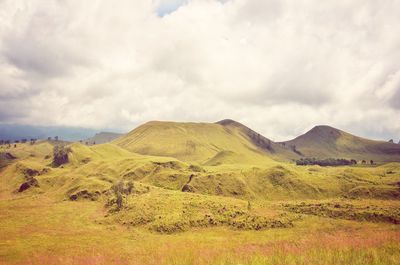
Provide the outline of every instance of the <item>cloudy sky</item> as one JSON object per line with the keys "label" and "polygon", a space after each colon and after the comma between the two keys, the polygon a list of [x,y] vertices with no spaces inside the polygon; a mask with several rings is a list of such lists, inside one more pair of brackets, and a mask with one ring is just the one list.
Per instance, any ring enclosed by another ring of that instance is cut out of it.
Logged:
{"label": "cloudy sky", "polygon": [[301,133],[318,124],[328,124],[362,136],[380,139],[400,139],[400,0],[351,0],[314,1],[308,0],[118,0],[65,1],[61,0],[0,0],[0,123],[80,126],[94,128],[114,128],[125,132],[144,122],[151,120],[197,121],[213,122],[225,118],[235,119],[275,140],[285,140]]}

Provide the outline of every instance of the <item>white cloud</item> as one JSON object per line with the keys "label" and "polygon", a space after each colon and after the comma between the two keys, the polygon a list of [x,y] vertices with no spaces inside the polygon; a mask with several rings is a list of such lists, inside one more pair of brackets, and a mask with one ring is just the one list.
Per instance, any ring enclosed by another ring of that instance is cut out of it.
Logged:
{"label": "white cloud", "polygon": [[97,128],[106,127],[117,127],[128,130],[147,120],[214,121],[224,118],[233,118],[276,140],[290,138],[318,124],[328,124],[366,136],[377,138],[399,138],[400,90],[400,34],[399,1],[387,1],[383,4],[372,0],[364,1],[276,1],[233,0],[229,1],[203,0],[120,0],[118,4],[103,0],[83,2],[75,1],[34,1],[2,0],[0,7],[0,122],[88,126]]}

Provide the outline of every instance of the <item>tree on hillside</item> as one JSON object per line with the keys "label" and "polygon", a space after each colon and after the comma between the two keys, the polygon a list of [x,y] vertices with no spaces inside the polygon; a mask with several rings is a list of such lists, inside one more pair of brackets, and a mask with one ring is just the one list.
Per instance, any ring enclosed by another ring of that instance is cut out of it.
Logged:
{"label": "tree on hillside", "polygon": [[116,199],[117,209],[120,210],[122,208],[123,204],[123,198],[121,193],[117,193],[116,195]]}
{"label": "tree on hillside", "polygon": [[387,142],[391,143],[394,143],[393,139],[391,139]]}
{"label": "tree on hillside", "polygon": [[55,145],[53,149],[53,165],[57,167],[67,163],[69,162],[68,155],[69,152],[71,151],[70,148],[66,148],[62,145]]}
{"label": "tree on hillside", "polygon": [[113,185],[112,188],[112,189],[114,193],[116,198],[117,210],[120,210],[122,208],[123,204],[123,199],[122,194],[124,191],[124,186],[122,181],[119,181],[119,182]]}
{"label": "tree on hillside", "polygon": [[127,194],[131,194],[134,190],[134,183],[131,181],[130,180],[127,184],[126,194],[127,192]]}

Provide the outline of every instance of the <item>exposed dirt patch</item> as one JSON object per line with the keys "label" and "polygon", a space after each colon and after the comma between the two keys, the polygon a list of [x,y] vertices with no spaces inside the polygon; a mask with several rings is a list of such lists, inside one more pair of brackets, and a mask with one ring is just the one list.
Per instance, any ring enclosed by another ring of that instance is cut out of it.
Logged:
{"label": "exposed dirt patch", "polygon": [[95,201],[99,198],[101,194],[100,191],[96,191],[92,192],[87,190],[81,190],[74,193],[69,196],[70,200],[75,201],[76,201],[80,199],[90,200]]}
{"label": "exposed dirt patch", "polygon": [[152,162],[153,164],[161,167],[161,168],[178,169],[182,169],[182,165],[179,162],[175,161],[170,161],[166,162]]}
{"label": "exposed dirt patch", "polygon": [[39,187],[39,184],[36,178],[32,177],[30,177],[27,181],[22,184],[21,185],[18,190],[18,192],[22,192],[32,187]]}
{"label": "exposed dirt patch", "polygon": [[10,153],[8,152],[1,152],[0,155],[0,169],[7,166],[11,163],[17,158]]}

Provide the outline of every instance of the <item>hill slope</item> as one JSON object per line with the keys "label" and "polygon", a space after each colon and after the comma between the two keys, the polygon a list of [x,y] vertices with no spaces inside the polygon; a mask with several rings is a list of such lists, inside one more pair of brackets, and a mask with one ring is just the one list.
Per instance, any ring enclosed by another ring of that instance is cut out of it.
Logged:
{"label": "hill slope", "polygon": [[359,137],[329,126],[316,126],[306,133],[292,140],[284,142],[285,146],[290,146],[300,152],[306,157],[327,158],[348,158],[369,160],[371,159],[377,161],[400,161],[400,145],[388,142],[371,140]]}
{"label": "hill slope", "polygon": [[279,160],[298,159],[302,154],[297,153],[289,146],[283,146],[282,144],[274,142],[244,125],[240,123],[230,119],[225,119],[217,122],[217,123],[229,129],[235,129],[239,131],[241,135],[245,137],[249,141],[260,149]]}
{"label": "hill slope", "polygon": [[[140,154],[173,157],[183,161],[195,161],[195,162],[215,165],[225,163],[242,163],[255,164],[266,163],[271,160],[271,155],[279,150],[275,143],[270,149],[262,147],[262,144],[257,145],[245,131],[246,127],[236,122],[204,123],[188,123],[166,122],[152,121],[140,126],[124,136],[114,141],[115,144],[126,149]],[[264,137],[262,143],[269,141]]]}

